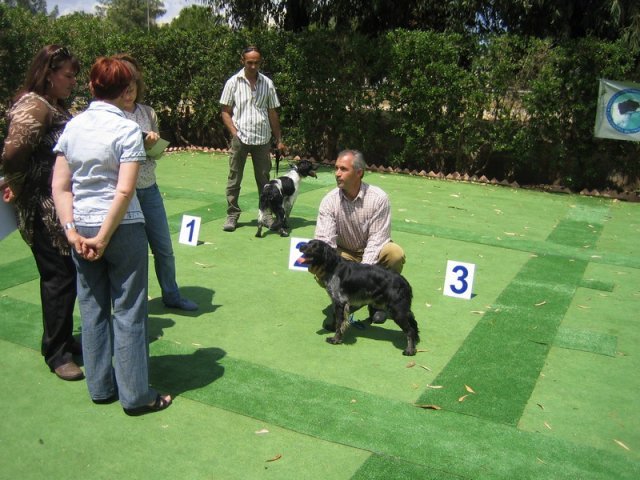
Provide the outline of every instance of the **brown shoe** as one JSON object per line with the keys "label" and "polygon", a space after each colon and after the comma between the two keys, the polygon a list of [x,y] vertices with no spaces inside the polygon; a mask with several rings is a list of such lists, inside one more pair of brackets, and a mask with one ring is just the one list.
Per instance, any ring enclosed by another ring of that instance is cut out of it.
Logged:
{"label": "brown shoe", "polygon": [[68,381],[80,380],[84,378],[84,374],[80,368],[72,361],[71,361],[56,368],[54,371],[57,376],[62,379]]}
{"label": "brown shoe", "polygon": [[223,230],[228,232],[232,232],[236,230],[237,227],[238,217],[232,216],[227,216],[227,218],[223,226]]}

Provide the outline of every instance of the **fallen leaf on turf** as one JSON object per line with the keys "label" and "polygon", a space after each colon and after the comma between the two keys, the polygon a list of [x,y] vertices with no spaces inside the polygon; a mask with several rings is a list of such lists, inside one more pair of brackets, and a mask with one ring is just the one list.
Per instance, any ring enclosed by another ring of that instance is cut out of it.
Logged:
{"label": "fallen leaf on turf", "polygon": [[578,305],[578,308],[585,309],[589,309],[592,307],[582,305]]}
{"label": "fallen leaf on turf", "polygon": [[349,402],[352,404],[357,403],[357,400],[355,399],[353,399]]}
{"label": "fallen leaf on turf", "polygon": [[537,461],[540,463],[544,464],[547,462],[545,462],[541,459],[538,457],[536,457]]}
{"label": "fallen leaf on turf", "polygon": [[481,315],[485,313],[484,311],[476,310],[470,312],[473,314],[477,314]]}
{"label": "fallen leaf on turf", "polygon": [[436,405],[428,404],[415,404],[416,407],[424,409],[441,410],[441,407]]}
{"label": "fallen leaf on turf", "polygon": [[209,268],[213,266],[211,265],[198,262],[194,262],[195,264],[195,265],[205,268]]}
{"label": "fallen leaf on turf", "polygon": [[441,385],[433,385],[427,384],[426,386],[427,388],[436,389],[440,389],[445,388]]}
{"label": "fallen leaf on turf", "polygon": [[510,236],[514,236],[517,234],[513,232],[503,232],[505,235]]}
{"label": "fallen leaf on turf", "polygon": [[415,366],[417,364],[413,361],[411,361],[406,364],[406,368],[411,368]]}
{"label": "fallen leaf on turf", "polygon": [[470,396],[467,394],[462,396],[458,399],[458,402],[463,402],[466,398],[466,397]]}
{"label": "fallen leaf on turf", "polygon": [[425,366],[426,365],[419,364],[420,367],[428,371],[432,371],[429,367]]}
{"label": "fallen leaf on turf", "polygon": [[548,302],[544,301],[541,301],[543,302],[536,303],[535,306],[541,306],[546,304]]}
{"label": "fallen leaf on turf", "polygon": [[426,349],[417,349],[416,352],[427,352],[430,350]]}
{"label": "fallen leaf on turf", "polygon": [[465,389],[469,392],[475,394],[476,392],[469,386],[465,384]]}
{"label": "fallen leaf on turf", "polygon": [[279,459],[283,457],[282,456],[281,454],[277,454],[276,456],[268,460],[265,461],[267,462],[271,462],[279,460]]}
{"label": "fallen leaf on turf", "polygon": [[257,431],[254,433],[259,435],[268,433],[270,432],[266,429],[262,429]]}
{"label": "fallen leaf on turf", "polygon": [[622,442],[618,440],[614,439],[614,443],[615,442],[620,446],[628,451],[631,449]]}
{"label": "fallen leaf on turf", "polygon": [[550,430],[552,430],[552,429],[548,422],[545,421],[544,424],[544,426]]}
{"label": "fallen leaf on turf", "polygon": [[542,404],[538,403],[537,404],[543,411],[544,409],[544,408]]}

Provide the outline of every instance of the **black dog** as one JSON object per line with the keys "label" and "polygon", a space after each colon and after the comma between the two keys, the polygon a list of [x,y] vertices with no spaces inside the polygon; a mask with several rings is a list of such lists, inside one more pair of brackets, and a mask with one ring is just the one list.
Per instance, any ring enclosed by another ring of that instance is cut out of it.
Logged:
{"label": "black dog", "polygon": [[329,343],[336,344],[340,343],[349,323],[348,319],[351,307],[359,307],[365,305],[376,308],[385,310],[407,336],[407,346],[402,354],[411,356],[416,354],[416,343],[419,342],[418,327],[415,317],[411,310],[412,292],[410,284],[399,274],[376,265],[361,264],[343,259],[337,251],[321,240],[311,240],[299,248],[303,255],[301,261],[311,266],[316,266],[323,271],[321,279],[333,303],[335,318],[335,336],[326,339]]}
{"label": "black dog", "polygon": [[277,225],[279,230],[280,236],[285,237],[289,235],[289,230],[288,222],[289,216],[299,192],[299,186],[301,179],[308,176],[317,177],[315,171],[319,166],[307,160],[301,160],[297,165],[293,165],[290,171],[285,175],[271,181],[264,186],[259,200],[258,228],[255,237],[262,237],[262,228],[266,225],[265,221],[268,216],[272,214],[276,215],[275,225]]}

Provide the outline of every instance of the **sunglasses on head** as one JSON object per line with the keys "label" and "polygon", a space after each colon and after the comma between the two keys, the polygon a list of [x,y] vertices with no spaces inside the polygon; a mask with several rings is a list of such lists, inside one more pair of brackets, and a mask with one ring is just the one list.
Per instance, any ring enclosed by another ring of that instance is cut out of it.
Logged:
{"label": "sunglasses on head", "polygon": [[59,47],[58,49],[54,50],[51,54],[49,63],[49,67],[51,68],[54,60],[55,60],[62,57],[65,58],[71,58],[72,56],[70,52],[67,47]]}

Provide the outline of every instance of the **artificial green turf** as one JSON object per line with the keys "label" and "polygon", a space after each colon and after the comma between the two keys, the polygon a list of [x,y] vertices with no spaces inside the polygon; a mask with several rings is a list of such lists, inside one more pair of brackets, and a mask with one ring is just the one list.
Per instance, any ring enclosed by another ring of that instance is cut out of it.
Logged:
{"label": "artificial green turf", "polygon": [[[442,411],[427,411],[408,404],[313,380],[229,357],[225,352],[217,349],[195,349],[160,340],[152,344],[151,370],[155,372],[152,382],[193,400],[266,421],[294,431],[332,442],[344,443],[364,450],[386,454],[412,464],[420,465],[426,470],[440,471],[471,478],[487,464],[498,458],[500,467],[492,473],[497,478],[513,478],[518,475],[531,478],[553,470],[555,478],[598,478],[614,465],[622,466],[619,478],[633,478],[640,470],[633,462],[627,462],[622,455],[600,453],[596,465],[593,449],[549,438],[540,441],[539,436],[521,432],[508,426]],[[570,451],[571,462],[565,462]]]}
{"label": "artificial green turf", "polygon": [[0,290],[5,290],[12,287],[38,278],[37,271],[35,267],[35,262],[32,257],[25,257],[11,261],[3,265],[4,274],[0,278]]}
{"label": "artificial green turf", "polygon": [[[0,404],[11,418],[0,430],[0,462],[10,477],[41,478],[40,460],[54,464],[50,477],[63,477],[62,447],[44,451],[29,446],[40,424],[55,434],[42,438],[46,445],[60,445],[68,436],[83,445],[83,456],[71,465],[75,478],[174,476],[180,478],[531,478],[638,478],[640,427],[637,417],[638,361],[637,305],[640,300],[640,257],[634,237],[639,227],[637,205],[569,195],[556,195],[495,186],[445,182],[414,177],[367,173],[366,180],[385,189],[392,199],[393,237],[407,252],[405,275],[414,288],[413,308],[421,328],[420,353],[411,359],[400,355],[406,339],[392,322],[348,332],[343,346],[327,345],[321,325],[328,298],[307,273],[286,270],[289,241],[270,232],[263,240],[254,238],[257,196],[248,165],[241,197],[241,227],[232,234],[220,231],[225,214],[226,157],[206,154],[165,155],[157,170],[172,230],[182,293],[200,303],[200,311],[189,313],[164,309],[153,272],[149,284],[152,383],[178,396],[175,405],[161,414],[133,419],[124,416],[117,404],[99,408],[88,401],[84,383],[66,384],[49,374],[37,352],[41,333],[37,273],[18,281],[11,261],[32,257],[16,234],[4,241],[0,282],[6,282],[0,297],[0,338],[3,342],[3,389],[13,393]],[[330,168],[321,168],[318,179],[306,179],[292,215],[293,236],[312,237],[319,199],[335,185]],[[448,258],[477,264],[473,298],[468,301],[442,296],[444,269]],[[421,396],[450,373],[461,392],[447,392],[450,404],[438,411],[420,409]],[[203,216],[199,247],[178,245],[177,234],[183,214]],[[601,354],[612,338],[618,339],[615,356]],[[52,401],[60,413],[60,422],[46,420]],[[477,384],[465,379],[469,373],[487,383]],[[266,437],[254,433],[262,428],[270,430]],[[280,452],[280,460],[266,462]],[[47,403],[45,390],[54,393]]]}
{"label": "artificial green turf", "polygon": [[3,417],[0,433],[0,478],[29,480],[52,479],[142,479],[162,477],[180,479],[321,478],[349,478],[369,456],[369,452],[299,434],[261,420],[190,400],[183,396],[177,398],[172,407],[160,414],[132,418],[125,415],[118,403],[98,406],[89,401],[85,382],[60,382],[47,371],[38,352],[0,340],[0,348],[3,354],[0,358],[0,387],[4,393],[0,401]]}
{"label": "artificial green turf", "polygon": [[617,341],[617,337],[611,335],[595,332],[583,330],[577,330],[565,328],[560,328],[557,333],[553,343],[557,347],[584,351],[613,357],[616,355]]}

